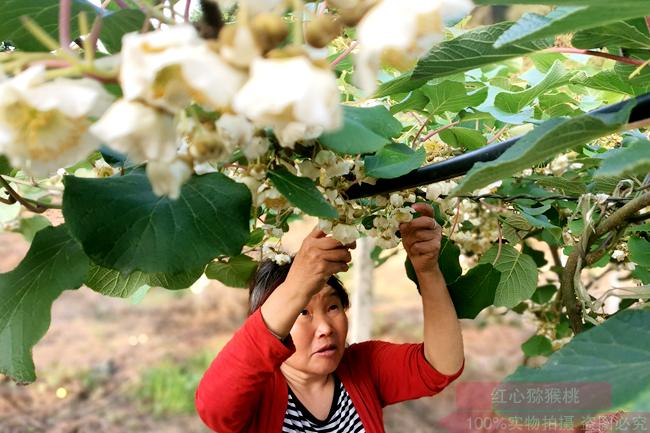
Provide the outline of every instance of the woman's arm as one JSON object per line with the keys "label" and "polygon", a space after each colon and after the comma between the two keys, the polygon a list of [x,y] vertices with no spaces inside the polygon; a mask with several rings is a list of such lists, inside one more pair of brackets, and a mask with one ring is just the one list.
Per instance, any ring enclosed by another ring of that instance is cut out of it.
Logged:
{"label": "woman's arm", "polygon": [[355,248],[357,244],[344,245],[332,238],[326,236],[324,232],[316,228],[304,239],[300,249],[294,259],[286,279],[269,297],[261,307],[262,316],[266,325],[272,332],[281,337],[287,336],[300,313],[310,301],[311,297],[320,291],[332,275],[348,269],[348,263],[351,259],[350,248]]}
{"label": "woman's arm", "polygon": [[422,215],[408,223],[400,224],[400,230],[403,244],[417,276],[422,297],[424,321],[424,348],[425,356],[430,365],[443,374],[451,375],[459,371],[464,361],[464,349],[460,324],[443,276],[438,265],[438,257],[440,249],[442,229],[433,218],[433,209],[429,205],[422,203],[417,203],[411,206]]}

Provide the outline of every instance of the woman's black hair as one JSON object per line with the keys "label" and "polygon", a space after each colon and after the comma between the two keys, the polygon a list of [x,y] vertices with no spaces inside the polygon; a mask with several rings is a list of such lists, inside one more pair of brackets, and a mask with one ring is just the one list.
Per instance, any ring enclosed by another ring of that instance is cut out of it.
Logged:
{"label": "woman's black hair", "polygon": [[[293,261],[292,257],[292,262],[286,264],[280,265],[269,259],[267,259],[261,262],[255,274],[252,278],[249,288],[249,304],[248,315],[250,315],[258,309],[278,286],[285,281]],[[341,282],[336,276],[332,275],[327,281],[327,285],[331,286],[335,291],[340,300],[344,310],[348,309],[350,304],[348,294]]]}

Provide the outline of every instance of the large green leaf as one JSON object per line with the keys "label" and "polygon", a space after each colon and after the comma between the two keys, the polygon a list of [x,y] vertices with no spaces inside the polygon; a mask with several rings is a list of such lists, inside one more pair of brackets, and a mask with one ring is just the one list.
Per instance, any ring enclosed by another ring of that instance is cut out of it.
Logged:
{"label": "large green leaf", "polygon": [[460,318],[474,319],[480,311],[494,303],[496,291],[502,274],[494,267],[490,264],[481,264],[469,270],[467,274],[463,275],[454,282],[448,285],[448,288],[458,316]]}
{"label": "large green leaf", "polygon": [[536,40],[570,32],[587,29],[641,16],[648,13],[648,3],[635,2],[634,4],[630,3],[617,3],[615,8],[608,6],[608,13],[603,13],[602,7],[594,6],[564,6],[556,8],[546,15],[531,13],[526,14],[501,36],[495,43],[495,48],[501,48],[510,44]]}
{"label": "large green leaf", "polygon": [[402,143],[394,143],[385,147],[374,155],[369,155],[364,158],[364,165],[365,171],[368,176],[379,178],[393,178],[398,177],[420,167],[426,161],[426,150],[422,147],[415,150]]}
{"label": "large green leaf", "polygon": [[620,111],[614,113],[600,114],[587,114],[573,118],[556,118],[548,120],[526,135],[495,160],[485,163],[480,162],[475,164],[452,194],[465,194],[533,166],[561,152],[589,142],[589,141],[617,131],[629,119],[629,115],[634,103],[629,103]]}
{"label": "large green leaf", "polygon": [[199,269],[194,271],[184,271],[173,274],[167,274],[161,273],[151,274],[135,271],[127,275],[123,275],[118,271],[95,265],[92,265],[85,280],[84,284],[93,290],[106,296],[128,298],[143,286],[156,287],[160,287],[172,290],[179,290],[189,288],[201,275],[203,270]]}
{"label": "large green leaf", "polygon": [[114,53],[118,53],[121,49],[122,36],[127,33],[137,31],[141,29],[146,18],[145,14],[139,9],[124,9],[106,15],[103,19],[102,27],[100,35],[101,40],[109,52]]}
{"label": "large green leaf", "polygon": [[408,92],[416,89],[425,84],[429,80],[425,79],[413,79],[411,73],[409,72],[384,83],[381,84],[373,97],[378,98]]}
{"label": "large green leaf", "polygon": [[634,262],[642,266],[650,266],[650,242],[644,239],[636,237],[631,237],[628,242],[628,247],[630,255],[630,259]]}
{"label": "large green leaf", "polygon": [[338,211],[324,198],[322,193],[318,190],[315,183],[311,179],[294,175],[285,168],[283,167],[268,172],[269,178],[278,191],[284,195],[290,203],[299,208],[306,213],[313,216],[332,219],[338,218]]}
{"label": "large green leaf", "polygon": [[650,171],[650,141],[639,138],[634,138],[629,141],[625,147],[615,149],[609,152],[598,169],[593,175],[597,177],[619,177],[627,175],[642,175]]}
{"label": "large green leaf", "polygon": [[469,31],[451,40],[443,42],[435,47],[425,56],[420,60],[412,74],[411,78],[415,80],[426,80],[480,67],[548,48],[552,45],[553,40],[541,40],[524,43],[501,48],[494,48],[493,44],[513,23],[506,22]]}
{"label": "large green leaf", "polygon": [[444,235],[441,240],[441,245],[438,260],[438,264],[447,284],[451,284],[459,278],[462,273],[462,269],[459,262],[460,252],[460,248],[446,237]]}
{"label": "large green leaf", "polygon": [[341,130],[324,134],[319,137],[319,141],[326,147],[340,154],[359,154],[376,152],[401,133],[402,127],[401,123],[393,117],[389,110],[383,106],[363,107],[344,106],[344,124]]}
{"label": "large green leaf", "polygon": [[569,79],[573,76],[573,72],[570,72],[565,69],[560,61],[556,61],[548,72],[544,79],[534,86],[522,91],[514,92],[505,91],[496,95],[494,103],[500,109],[508,113],[518,113],[526,106],[533,102],[535,99],[549,90],[556,88],[568,83]]}
{"label": "large green leaf", "polygon": [[245,255],[242,255],[231,258],[227,263],[221,262],[211,262],[206,269],[206,276],[211,279],[215,279],[230,287],[241,288],[247,288],[252,277],[258,266],[258,262]]}
{"label": "large green leaf", "polygon": [[89,261],[78,242],[70,236],[65,225],[55,227],[48,227],[38,232],[26,256],[14,270],[0,275],[0,372],[21,383],[33,382],[36,378],[31,349],[42,337],[50,326],[51,308],[54,301],[64,290],[75,289],[81,286],[89,266]]}
{"label": "large green leaf", "polygon": [[650,310],[631,310],[627,309],[618,313],[601,324],[577,335],[561,349],[551,355],[546,363],[540,368],[518,367],[516,371],[505,379],[505,383],[530,382],[586,382],[591,383],[604,382],[611,385],[611,406],[601,409],[607,412],[612,412],[620,409],[631,412],[646,411],[650,405],[650,370],[647,363],[650,358]]}
{"label": "large green leaf", "polygon": [[464,84],[456,81],[445,81],[431,86],[423,87],[420,91],[430,100],[425,109],[432,114],[440,114],[446,112],[457,112],[466,108],[480,105],[486,99],[488,92],[487,87],[483,87],[474,91],[468,92]]}
{"label": "large green leaf", "polygon": [[622,79],[615,71],[607,70],[606,71],[602,71],[590,76],[582,71],[578,73],[571,79],[571,83],[582,86],[594,89],[611,92],[629,95],[635,95],[635,90],[628,80]]}
{"label": "large green leaf", "polygon": [[648,30],[643,19],[636,19],[643,25],[638,27],[632,22],[627,22],[621,21],[581,31],[574,34],[572,40],[572,45],[577,48],[585,49],[606,47],[633,48],[650,48],[650,37],[648,34]]}
{"label": "large green leaf", "polygon": [[439,133],[440,139],[451,146],[458,148],[473,150],[483,147],[487,144],[487,139],[481,132],[474,129],[459,127],[445,129]]}
{"label": "large green leaf", "polygon": [[[42,51],[47,49],[22,26],[21,17],[26,15],[42,27],[44,31],[58,41],[59,2],[52,0],[3,0],[0,10],[0,41],[11,41],[17,49],[28,51]],[[78,14],[85,11],[91,23],[97,13],[101,13],[101,9],[86,0],[72,0],[71,21],[71,37],[78,37]]]}
{"label": "large green leaf", "polygon": [[537,266],[532,258],[509,245],[502,245],[500,255],[498,255],[498,247],[496,244],[486,252],[480,260],[480,264],[492,264],[501,274],[500,279],[494,299],[494,305],[499,306],[513,307],[523,300],[530,298],[537,288],[538,272]]}
{"label": "large green leaf", "polygon": [[182,187],[180,199],[175,200],[155,195],[143,170],[137,169],[127,175],[101,179],[87,179],[68,176],[64,178],[65,190],[63,201],[63,213],[72,233],[82,244],[86,253],[96,264],[128,274],[136,270],[149,273],[175,273],[202,267],[219,255],[237,256],[248,239],[251,196],[247,187],[219,173],[194,176]]}

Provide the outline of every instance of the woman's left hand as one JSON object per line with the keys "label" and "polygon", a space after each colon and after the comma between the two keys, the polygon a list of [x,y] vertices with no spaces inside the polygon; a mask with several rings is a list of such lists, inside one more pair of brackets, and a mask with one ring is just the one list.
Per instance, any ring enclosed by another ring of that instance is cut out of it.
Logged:
{"label": "woman's left hand", "polygon": [[415,203],[411,207],[422,215],[408,223],[402,223],[399,227],[403,244],[409,258],[417,275],[421,276],[427,274],[440,274],[440,270],[438,264],[438,260],[441,244],[442,229],[433,217],[433,208],[429,205],[425,203]]}

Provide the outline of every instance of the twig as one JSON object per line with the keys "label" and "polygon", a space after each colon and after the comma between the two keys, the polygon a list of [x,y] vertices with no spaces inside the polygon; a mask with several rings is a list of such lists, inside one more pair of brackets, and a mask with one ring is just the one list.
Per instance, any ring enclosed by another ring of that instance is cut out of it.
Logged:
{"label": "twig", "polygon": [[453,127],[461,123],[459,122],[461,121],[455,121],[451,123],[450,123],[428,133],[423,137],[422,137],[421,141],[426,141],[435,135],[445,130]]}
{"label": "twig", "polygon": [[422,123],[422,124],[413,139],[411,145],[412,148],[415,148],[418,139],[426,126],[431,120],[433,118],[434,114],[430,114]]}
{"label": "twig", "polygon": [[644,64],[644,61],[639,60],[627,57],[619,56],[611,54],[598,51],[589,50],[573,48],[569,47],[553,47],[548,49],[544,51],[551,52],[563,53],[572,54],[579,54],[592,56],[604,58],[617,61],[623,63],[639,66]]}
{"label": "twig", "polygon": [[344,59],[358,46],[358,42],[353,40],[346,50],[341,53],[337,58],[333,60],[330,64],[331,67],[335,67],[337,65]]}
{"label": "twig", "polygon": [[487,145],[491,144],[500,138],[503,134],[508,128],[508,126],[505,126],[496,132],[494,136],[487,141]]}
{"label": "twig", "polygon": [[183,18],[186,23],[190,21],[190,14],[191,0],[186,0],[185,8]]}
{"label": "twig", "polygon": [[70,49],[71,39],[70,28],[71,12],[72,0],[60,0],[59,5],[59,43],[62,48],[67,51],[71,51]]}
{"label": "twig", "polygon": [[34,200],[24,198],[18,194],[4,178],[0,175],[0,184],[6,191],[11,198],[20,203],[26,208],[30,211],[36,213],[42,213],[52,207]]}

